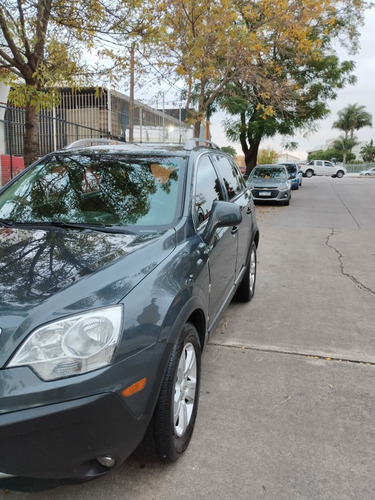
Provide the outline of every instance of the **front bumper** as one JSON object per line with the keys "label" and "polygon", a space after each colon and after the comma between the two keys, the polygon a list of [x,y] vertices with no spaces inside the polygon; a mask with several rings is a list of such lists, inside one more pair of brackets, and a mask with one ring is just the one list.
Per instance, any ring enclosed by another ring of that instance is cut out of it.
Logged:
{"label": "front bumper", "polygon": [[101,394],[81,399],[0,415],[0,470],[3,474],[28,477],[45,478],[88,478],[98,476],[109,470],[98,462],[97,458],[108,456],[113,458],[117,466],[132,453],[142,438],[147,427],[146,419],[136,419],[129,411],[126,406],[116,394]]}
{"label": "front bumper", "polygon": [[[109,367],[83,375],[44,383],[27,367],[0,370],[0,479],[11,475],[31,478],[68,479],[86,479],[105,474],[109,469],[98,462],[97,458],[108,457],[114,460],[113,468],[121,464],[136,448],[142,440],[152,416],[162,381],[171,346],[163,343],[156,343]],[[142,391],[126,398],[121,395],[121,391],[144,377],[148,380]]]}
{"label": "front bumper", "polygon": [[252,193],[253,199],[256,201],[287,201],[290,195],[289,191],[285,190],[281,191],[276,188],[253,188]]}

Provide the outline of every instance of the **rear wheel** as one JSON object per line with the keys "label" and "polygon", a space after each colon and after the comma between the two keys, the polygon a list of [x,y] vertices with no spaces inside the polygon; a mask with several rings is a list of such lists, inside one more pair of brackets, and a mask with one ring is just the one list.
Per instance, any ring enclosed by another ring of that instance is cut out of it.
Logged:
{"label": "rear wheel", "polygon": [[254,295],[255,291],[256,278],[257,264],[257,251],[255,242],[253,241],[251,246],[249,262],[247,263],[245,274],[235,294],[235,299],[241,302],[249,302]]}
{"label": "rear wheel", "polygon": [[201,347],[197,331],[192,324],[186,323],[182,329],[172,351],[154,414],[152,425],[154,434],[155,450],[159,457],[172,461],[176,460],[187,448],[192,436],[197,413],[199,397],[201,365]]}

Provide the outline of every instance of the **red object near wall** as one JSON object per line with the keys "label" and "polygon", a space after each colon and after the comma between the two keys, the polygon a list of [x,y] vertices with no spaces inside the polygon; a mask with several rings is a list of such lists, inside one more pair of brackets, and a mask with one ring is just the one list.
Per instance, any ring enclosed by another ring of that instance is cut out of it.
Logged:
{"label": "red object near wall", "polygon": [[[24,158],[22,157],[6,155],[0,155],[1,173],[1,185],[5,186],[4,185],[11,180],[12,177],[14,177],[25,168],[24,162]],[[13,173],[13,176],[10,174]]]}

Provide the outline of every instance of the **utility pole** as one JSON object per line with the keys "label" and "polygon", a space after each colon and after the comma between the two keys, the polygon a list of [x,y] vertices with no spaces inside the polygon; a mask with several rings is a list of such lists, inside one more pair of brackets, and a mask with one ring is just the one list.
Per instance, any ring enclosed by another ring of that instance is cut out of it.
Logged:
{"label": "utility pole", "polygon": [[132,143],[134,142],[134,52],[135,46],[134,41],[131,45],[130,54],[130,91],[129,114],[129,142]]}
{"label": "utility pole", "polygon": [[162,104],[162,142],[165,143],[166,134],[165,133],[165,93],[163,93],[162,96],[163,97]]}

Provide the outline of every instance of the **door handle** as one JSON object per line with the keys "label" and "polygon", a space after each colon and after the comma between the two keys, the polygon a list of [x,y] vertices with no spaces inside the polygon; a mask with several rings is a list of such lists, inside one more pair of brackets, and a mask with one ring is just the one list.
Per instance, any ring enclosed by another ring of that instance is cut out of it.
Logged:
{"label": "door handle", "polygon": [[238,226],[233,226],[231,232],[231,234],[236,234],[238,231]]}
{"label": "door handle", "polygon": [[249,215],[252,213],[252,208],[249,206],[246,211],[246,214]]}

